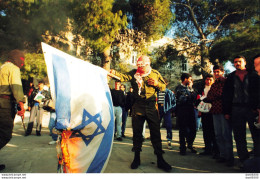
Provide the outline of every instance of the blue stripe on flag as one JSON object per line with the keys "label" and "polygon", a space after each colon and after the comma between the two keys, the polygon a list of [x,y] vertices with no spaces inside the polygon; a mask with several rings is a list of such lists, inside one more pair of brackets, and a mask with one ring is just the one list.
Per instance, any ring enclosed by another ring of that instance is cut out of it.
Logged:
{"label": "blue stripe on flag", "polygon": [[53,54],[52,53],[53,73],[55,85],[55,89],[56,101],[55,108],[57,116],[57,122],[55,127],[58,129],[66,129],[68,126],[70,121],[71,115],[71,104],[70,106],[71,96],[70,79],[68,70],[66,62],[66,59],[60,56]]}
{"label": "blue stripe on flag", "polygon": [[[108,159],[111,149],[112,142],[114,129],[114,121],[113,106],[111,97],[108,86],[107,85],[106,92],[106,96],[109,103],[110,121],[108,126],[104,134],[104,136],[101,143],[93,160],[87,171],[87,173],[100,173],[102,170],[107,159]],[[102,81],[103,79],[104,85],[106,82],[103,76],[101,76]]]}

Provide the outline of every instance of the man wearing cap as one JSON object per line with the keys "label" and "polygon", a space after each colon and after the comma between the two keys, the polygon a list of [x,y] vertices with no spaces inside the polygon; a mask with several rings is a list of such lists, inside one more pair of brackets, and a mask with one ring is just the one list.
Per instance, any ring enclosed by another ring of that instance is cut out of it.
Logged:
{"label": "man wearing cap", "polygon": [[[22,68],[24,64],[24,53],[19,50],[12,50],[8,55],[8,59],[0,68],[0,149],[2,149],[10,140],[12,136],[13,125],[13,121],[16,113],[15,105],[18,103],[21,109],[18,111],[18,115],[23,116],[25,111],[23,106],[23,99],[24,95],[22,85],[20,74],[20,68]],[[0,165],[0,170],[3,170],[5,167],[5,165]]]}
{"label": "man wearing cap", "polygon": [[123,83],[125,81],[130,81],[132,86],[135,100],[132,109],[133,114],[132,115],[133,139],[133,147],[132,151],[135,151],[135,156],[131,166],[132,169],[137,169],[140,164],[140,154],[142,146],[142,135],[143,127],[145,120],[147,121],[150,129],[151,140],[154,150],[154,152],[157,156],[157,166],[162,169],[166,171],[171,171],[171,166],[163,159],[162,155],[163,153],[161,141],[160,126],[160,122],[156,105],[157,91],[165,91],[166,85],[161,75],[158,71],[151,68],[150,64],[150,60],[148,56],[140,56],[137,62],[137,69],[131,71],[127,74],[122,74],[111,69],[111,73],[119,77]]}

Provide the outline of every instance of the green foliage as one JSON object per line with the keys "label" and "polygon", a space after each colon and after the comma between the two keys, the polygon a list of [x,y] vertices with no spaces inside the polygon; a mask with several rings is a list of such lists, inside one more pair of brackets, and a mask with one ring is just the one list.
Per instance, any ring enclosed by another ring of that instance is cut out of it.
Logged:
{"label": "green foliage", "polygon": [[259,17],[254,18],[256,19],[248,20],[248,21],[237,24],[233,31],[231,31],[229,35],[220,39],[214,43],[212,48],[210,51],[210,58],[213,60],[218,59],[219,62],[222,63],[229,60],[229,61],[233,61],[233,58],[238,55],[242,55],[246,57],[249,67],[252,67],[252,59],[255,55],[259,53],[260,49],[260,24]]}
{"label": "green foliage", "polygon": [[176,68],[176,64],[179,64],[180,66],[180,62],[183,60],[184,56],[180,55],[178,55],[179,53],[179,51],[175,49],[176,48],[172,45],[166,45],[168,46],[163,46],[156,49],[154,49],[153,53],[150,55],[153,57],[152,60],[152,67],[155,69],[159,69],[159,68],[167,66],[167,68],[171,69],[175,66]]}
{"label": "green foliage", "polygon": [[114,0],[105,0],[107,1],[99,0],[95,1],[91,0],[81,0],[77,1],[74,1],[72,5],[72,9],[71,13],[75,23],[74,25],[76,26],[75,31],[76,34],[81,34],[87,41],[88,45],[96,51],[101,52],[108,46],[112,43],[118,30],[126,27],[127,23],[127,16],[123,15],[121,11],[115,12],[112,11],[113,3]]}
{"label": "green foliage", "polygon": [[28,51],[39,52],[41,48],[40,43],[42,40],[42,36],[47,30],[51,33],[56,34],[60,32],[63,28],[66,21],[66,9],[64,9],[64,0],[48,1],[14,1],[2,0],[0,4],[0,12],[1,10],[0,19],[1,20],[0,27],[0,39],[1,37],[0,46],[0,51],[14,49],[14,48],[25,49]]}
{"label": "green foliage", "polygon": [[143,32],[146,34],[146,40],[148,41],[152,40],[156,40],[162,37],[166,32],[172,26],[174,21],[174,17],[171,11],[170,6],[170,1],[168,0],[129,0],[130,6],[131,7],[132,21],[133,28]]}
{"label": "green foliage", "polygon": [[[176,35],[179,37],[183,37],[188,38],[190,42],[198,44],[198,47],[201,58],[201,70],[202,74],[205,74],[206,65],[205,61],[209,56],[209,51],[213,43],[220,38],[227,36],[232,30],[233,26],[235,26],[241,22],[244,22],[250,19],[259,13],[259,0],[195,0],[191,1],[185,0],[172,0],[175,14],[176,14]],[[215,59],[210,59],[213,63]],[[223,51],[220,53],[229,53]]]}
{"label": "green foliage", "polygon": [[21,75],[22,79],[28,80],[30,77],[34,77],[40,79],[42,79],[46,77],[47,75],[47,68],[45,63],[43,54],[30,53],[26,53],[28,54],[25,54],[25,64],[21,71]]}
{"label": "green foliage", "polygon": [[225,35],[226,31],[229,31],[231,24],[236,24],[247,19],[251,18],[253,14],[257,13],[258,8],[259,4],[258,0],[196,0],[192,1],[182,0],[172,0],[176,16],[176,34],[181,37],[185,36],[189,37],[192,42],[196,42],[204,38],[211,39],[217,38],[217,36],[221,36]]}

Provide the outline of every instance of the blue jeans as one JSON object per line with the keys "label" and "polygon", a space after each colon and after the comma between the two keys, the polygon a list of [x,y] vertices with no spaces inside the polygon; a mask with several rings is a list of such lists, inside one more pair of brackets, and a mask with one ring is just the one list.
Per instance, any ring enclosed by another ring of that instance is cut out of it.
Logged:
{"label": "blue jeans", "polygon": [[115,134],[116,132],[116,137],[119,138],[121,137],[121,131],[122,115],[122,108],[119,106],[114,106],[113,109],[114,107],[115,122],[116,126],[116,130]]}
{"label": "blue jeans", "polygon": [[165,127],[166,127],[167,134],[166,139],[167,137],[167,141],[171,141],[172,139],[172,126],[171,115],[171,111],[167,111],[166,113],[162,114],[160,114],[161,119],[164,118]]}
{"label": "blue jeans", "polygon": [[232,130],[230,122],[225,119],[223,114],[213,114],[213,119],[215,135],[217,144],[219,149],[220,155],[220,157],[225,159],[228,160],[234,160],[233,147]]}
{"label": "blue jeans", "polygon": [[50,117],[49,124],[48,129],[49,127],[51,138],[52,136],[53,141],[57,141],[58,135],[53,133],[52,131],[55,126],[56,120],[56,113],[54,112],[50,112]]}
{"label": "blue jeans", "polygon": [[194,108],[195,115],[196,123],[196,131],[197,131],[202,127],[201,118],[202,117],[198,117],[198,110]]}

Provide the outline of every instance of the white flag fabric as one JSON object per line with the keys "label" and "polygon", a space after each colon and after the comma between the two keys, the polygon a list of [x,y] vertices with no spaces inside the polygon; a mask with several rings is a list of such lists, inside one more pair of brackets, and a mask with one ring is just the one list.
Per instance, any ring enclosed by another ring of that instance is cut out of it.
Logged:
{"label": "white flag fabric", "polygon": [[92,64],[76,58],[65,53],[42,42],[42,47],[47,68],[48,76],[50,84],[51,93],[55,106],[57,121],[55,128],[62,130],[68,130],[72,131],[72,134],[66,142],[68,155],[70,161],[67,170],[72,173],[98,173],[103,172],[110,156],[112,146],[114,127],[114,118],[112,101],[110,91],[107,82],[107,71],[99,67]]}

